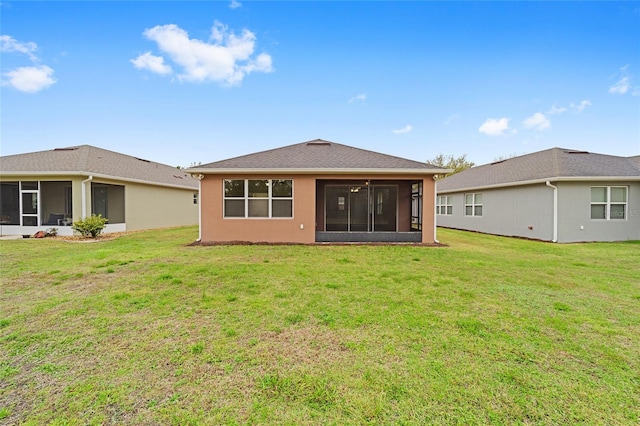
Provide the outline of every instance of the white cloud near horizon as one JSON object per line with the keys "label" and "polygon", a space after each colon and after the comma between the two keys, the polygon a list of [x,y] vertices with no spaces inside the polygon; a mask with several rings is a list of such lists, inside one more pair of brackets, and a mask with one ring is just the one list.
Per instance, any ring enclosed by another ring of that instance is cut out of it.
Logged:
{"label": "white cloud near horizon", "polygon": [[356,101],[365,101],[367,97],[366,94],[367,93],[361,93],[349,99],[348,103],[352,103]]}
{"label": "white cloud near horizon", "polygon": [[236,0],[231,0],[230,5],[229,3],[229,8],[234,9],[241,7],[242,5],[243,4]]}
{"label": "white cloud near horizon", "polygon": [[490,136],[498,136],[503,135],[505,131],[509,129],[509,119],[505,118],[495,119],[489,118],[479,127],[478,132],[486,134]]}
{"label": "white cloud near horizon", "polygon": [[[216,20],[211,30],[210,42],[190,38],[187,32],[174,24],[159,25],[144,31],[143,35],[148,39],[156,42],[160,50],[181,71],[176,75],[180,81],[195,82],[203,82],[212,81],[225,84],[230,86],[238,84],[249,74],[253,72],[261,72],[268,73],[273,71],[271,55],[264,53],[254,56],[256,36],[250,31],[244,28],[238,36],[226,26]],[[144,69],[163,75],[174,74],[168,71],[171,66],[164,64],[165,57],[156,56],[148,52],[130,61],[137,67],[136,63],[140,64]]]}
{"label": "white cloud near horizon", "polygon": [[537,130],[543,130],[551,127],[551,124],[547,117],[541,112],[536,112],[536,113],[524,120],[523,124],[525,128],[533,128]]}
{"label": "white cloud near horizon", "polygon": [[402,134],[411,132],[413,130],[413,126],[408,124],[409,125],[407,125],[400,129],[392,130],[393,133],[398,134]]}
{"label": "white cloud near horizon", "polygon": [[44,64],[40,66],[24,67],[20,67],[2,74],[7,77],[9,81],[3,81],[2,85],[9,85],[20,91],[28,93],[35,93],[47,88],[56,83],[56,79],[52,77],[54,70]]}
{"label": "white cloud near horizon", "polygon": [[33,66],[20,67],[7,71],[2,74],[3,79],[0,83],[3,86],[10,86],[21,92],[30,93],[36,93],[58,82],[53,76],[54,70],[46,65],[38,65],[39,59],[34,52],[39,48],[35,42],[20,42],[8,35],[0,35],[0,52],[7,53],[18,53],[25,54],[33,64]]}

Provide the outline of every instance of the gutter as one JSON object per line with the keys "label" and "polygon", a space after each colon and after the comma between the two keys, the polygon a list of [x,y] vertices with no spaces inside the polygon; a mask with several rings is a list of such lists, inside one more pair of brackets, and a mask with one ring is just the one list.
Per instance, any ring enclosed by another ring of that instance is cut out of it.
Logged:
{"label": "gutter", "polygon": [[[187,189],[192,191],[197,188],[192,185],[182,185],[158,182],[139,179],[122,177],[97,173],[92,173],[92,178],[109,180],[119,182],[126,182],[142,184],[154,186],[167,187],[181,189]],[[11,176],[54,176],[75,177],[85,175],[90,171],[0,171],[0,177]]]}
{"label": "gutter", "polygon": [[216,175],[237,175],[284,174],[288,175],[299,174],[308,174],[325,175],[340,174],[344,175],[367,174],[367,175],[376,174],[396,175],[398,176],[407,175],[444,174],[453,172],[453,169],[432,169],[428,168],[414,169],[365,168],[352,168],[350,169],[336,168],[241,168],[194,168],[185,169],[185,173],[198,174],[196,173]]}
{"label": "gutter", "polygon": [[434,241],[437,245],[441,242],[437,239],[437,218],[436,209],[438,193],[437,188],[437,184],[438,180],[435,175],[433,176],[434,182],[434,200],[433,204],[434,214],[434,219],[433,224],[434,222]]}
{"label": "gutter", "polygon": [[558,188],[550,183],[550,181],[546,181],[545,184],[554,190],[553,197],[553,237],[552,242],[556,243],[558,234]]}
{"label": "gutter", "polygon": [[613,182],[640,181],[640,175],[636,176],[572,176],[568,177],[558,176],[522,181],[507,182],[496,184],[481,185],[464,187],[460,187],[449,189],[441,189],[440,193],[445,194],[490,189],[529,185],[544,183],[548,182],[552,180],[558,182],[585,182],[600,181]]}
{"label": "gutter", "polygon": [[192,177],[198,180],[198,226],[199,226],[197,243],[202,241],[202,207],[203,209],[202,200],[202,194],[201,183],[204,176],[203,174],[191,174]]}
{"label": "gutter", "polygon": [[94,176],[90,175],[87,179],[82,181],[81,184],[81,189],[82,189],[81,193],[82,209],[82,219],[84,220],[87,216],[86,212],[87,208],[86,203],[86,183],[92,181]]}

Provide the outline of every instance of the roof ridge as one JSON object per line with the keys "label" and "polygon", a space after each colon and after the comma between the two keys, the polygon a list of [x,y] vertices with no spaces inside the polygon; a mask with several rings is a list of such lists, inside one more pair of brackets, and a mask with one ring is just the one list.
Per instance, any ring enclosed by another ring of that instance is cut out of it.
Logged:
{"label": "roof ridge", "polygon": [[77,147],[79,151],[78,155],[77,170],[89,173],[88,168],[88,161],[90,153],[91,145],[82,145]]}

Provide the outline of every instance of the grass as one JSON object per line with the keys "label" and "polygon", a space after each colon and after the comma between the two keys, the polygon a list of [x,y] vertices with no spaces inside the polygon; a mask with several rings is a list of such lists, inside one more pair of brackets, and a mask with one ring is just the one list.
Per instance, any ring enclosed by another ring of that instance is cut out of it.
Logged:
{"label": "grass", "polygon": [[85,244],[52,239],[0,241],[0,423],[29,425],[154,424],[624,424],[638,425],[640,416],[640,242],[559,245],[439,229],[439,239],[449,247],[389,246],[232,246],[188,247],[198,232],[193,227],[130,234],[114,240]]}

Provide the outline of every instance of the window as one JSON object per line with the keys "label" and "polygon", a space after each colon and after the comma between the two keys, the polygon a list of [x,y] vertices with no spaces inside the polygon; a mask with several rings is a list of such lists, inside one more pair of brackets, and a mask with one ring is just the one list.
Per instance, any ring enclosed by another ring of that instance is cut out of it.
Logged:
{"label": "window", "polygon": [[422,182],[418,183],[413,183],[411,187],[412,188],[411,209],[411,231],[420,231],[422,228],[422,211],[421,213],[422,205]]}
{"label": "window", "polygon": [[472,194],[465,194],[465,216],[482,216],[482,212],[483,208],[482,203],[482,194],[478,193],[474,193]]}
{"label": "window", "polygon": [[591,187],[591,219],[614,220],[627,219],[627,187],[606,187]]}
{"label": "window", "polygon": [[453,213],[452,196],[438,196],[436,206],[436,215],[452,215]]}
{"label": "window", "polygon": [[193,204],[198,204],[198,195],[199,194],[195,193],[193,195]]}
{"label": "window", "polygon": [[224,180],[224,218],[292,218],[292,204],[293,198],[292,191],[293,181],[289,179],[248,179],[244,180]]}

